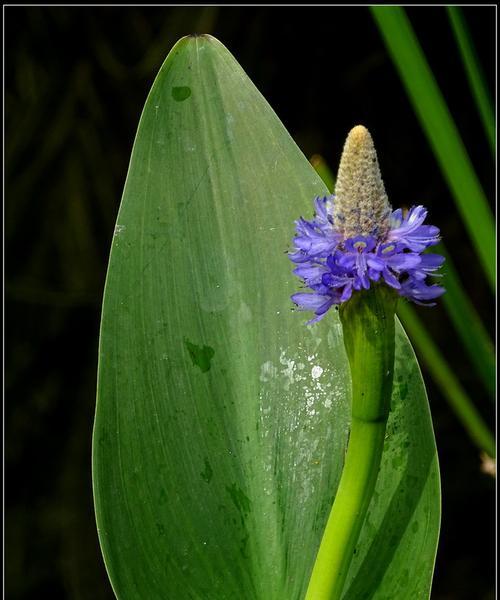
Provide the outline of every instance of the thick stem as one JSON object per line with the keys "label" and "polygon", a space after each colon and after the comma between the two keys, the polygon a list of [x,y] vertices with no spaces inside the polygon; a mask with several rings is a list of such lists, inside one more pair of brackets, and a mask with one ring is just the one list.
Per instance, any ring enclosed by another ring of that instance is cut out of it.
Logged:
{"label": "thick stem", "polygon": [[397,296],[392,290],[379,286],[365,292],[359,292],[341,308],[340,314],[343,327],[344,342],[350,365],[352,381],[352,417],[349,441],[344,467],[338,489],[316,559],[305,600],[340,600],[351,561],[373,492],[379,471],[391,398],[394,361],[394,319]]}

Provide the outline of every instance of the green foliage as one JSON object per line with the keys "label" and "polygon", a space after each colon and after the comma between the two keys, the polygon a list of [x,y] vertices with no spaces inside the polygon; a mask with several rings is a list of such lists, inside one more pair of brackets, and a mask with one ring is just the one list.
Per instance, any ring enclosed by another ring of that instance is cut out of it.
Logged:
{"label": "green foliage", "polygon": [[[452,117],[405,12],[402,7],[372,7],[372,13],[415,110],[445,176],[490,284],[495,287],[495,234],[493,218],[483,191]],[[495,440],[491,432],[411,306],[402,305],[398,312],[441,391],[475,443],[491,456],[495,456]],[[480,378],[493,399],[495,390],[495,368],[494,347],[477,312],[465,292],[452,261],[443,244],[435,250],[446,257],[443,284],[447,291],[443,299],[448,314]],[[494,149],[494,120],[484,80],[460,9],[448,6],[449,16],[476,103],[490,143]]]}
{"label": "green foliage", "polygon": [[473,42],[469,33],[467,25],[460,7],[456,6],[447,6],[447,9],[450,21],[462,59],[472,93],[474,97],[493,156],[495,156],[496,143],[495,122],[495,116],[486,82],[476,55]]}
{"label": "green foliage", "polygon": [[450,255],[442,242],[433,250],[446,257],[442,284],[446,289],[446,293],[441,300],[444,304],[447,312],[478,375],[490,395],[491,400],[494,401],[496,384],[495,352],[493,344],[489,335],[485,328],[477,311],[466,293],[464,283],[459,277]]}
{"label": "green foliage", "polygon": [[[109,575],[119,600],[139,599],[262,600],[302,599],[340,476],[349,427],[350,379],[338,317],[334,312],[314,327],[305,327],[306,315],[289,310],[297,282],[286,254],[293,232],[293,220],[311,207],[311,199],[327,190],[272,110],[227,50],[212,37],[184,37],[172,50],[156,78],[140,120],[114,236],[104,297],[99,354],[98,398],[93,443],[94,496],[100,541]],[[398,323],[393,396],[379,479],[348,575],[345,599],[428,598],[439,529],[439,478],[432,426],[420,372],[407,338]]]}

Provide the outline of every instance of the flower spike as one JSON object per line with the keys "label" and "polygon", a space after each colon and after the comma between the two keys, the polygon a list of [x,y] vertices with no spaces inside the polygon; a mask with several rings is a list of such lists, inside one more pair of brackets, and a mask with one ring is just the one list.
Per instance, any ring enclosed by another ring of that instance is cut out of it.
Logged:
{"label": "flower spike", "polygon": [[374,284],[384,284],[396,290],[398,294],[418,304],[433,306],[429,301],[441,296],[446,290],[437,284],[427,285],[427,276],[440,276],[436,272],[445,260],[442,256],[435,254],[421,254],[428,248],[439,243],[439,228],[424,224],[428,211],[422,206],[412,207],[405,215],[400,208],[392,211],[381,176],[373,140],[365,127],[358,125],[349,132],[342,155],[337,176],[336,195],[315,199],[315,216],[311,221],[301,218],[296,223],[295,251],[289,254],[290,260],[298,265],[293,272],[303,280],[312,292],[296,294],[291,297],[300,310],[314,311],[315,316],[309,323],[317,322],[324,317],[331,306],[342,304],[350,299],[353,293],[363,289],[367,290]]}
{"label": "flower spike", "polygon": [[336,181],[336,196],[333,211],[333,224],[336,230],[345,238],[350,238],[358,235],[365,236],[372,236],[378,239],[384,237],[389,229],[391,209],[381,176],[376,152],[372,138],[368,130],[363,125],[357,125],[349,133],[346,140],[341,158]]}

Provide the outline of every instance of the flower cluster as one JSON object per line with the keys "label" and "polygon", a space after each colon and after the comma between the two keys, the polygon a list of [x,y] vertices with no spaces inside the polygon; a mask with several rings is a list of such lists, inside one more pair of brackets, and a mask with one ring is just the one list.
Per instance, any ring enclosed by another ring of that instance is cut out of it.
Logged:
{"label": "flower cluster", "polygon": [[428,302],[444,293],[444,287],[426,284],[426,276],[434,274],[444,261],[444,257],[437,254],[421,253],[439,242],[439,228],[423,224],[428,212],[423,206],[412,207],[405,216],[400,208],[389,215],[389,225],[383,236],[367,234],[347,237],[334,226],[335,196],[315,199],[315,217],[310,221],[301,218],[296,223],[295,251],[288,256],[297,266],[293,272],[303,280],[313,293],[296,293],[291,297],[301,310],[314,311],[315,317],[309,323],[319,321],[331,306],[347,301],[355,290],[369,289],[373,282],[382,282],[395,289],[400,295],[420,304],[434,305]]}

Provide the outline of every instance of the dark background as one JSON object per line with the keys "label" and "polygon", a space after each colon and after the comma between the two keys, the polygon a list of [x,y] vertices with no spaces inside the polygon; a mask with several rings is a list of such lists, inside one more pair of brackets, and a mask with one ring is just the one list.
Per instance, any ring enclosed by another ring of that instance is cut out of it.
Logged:
{"label": "dark background", "polygon": [[[145,99],[161,63],[177,39],[189,33],[212,33],[229,48],[277,113],[307,157],[319,152],[336,168],[347,131],[358,122],[367,125],[374,137],[390,200],[396,206],[423,203],[430,208],[431,221],[439,227],[474,304],[491,331],[494,324],[494,302],[446,186],[367,7],[146,7],[5,7],[5,254],[6,375],[5,379],[6,597],[10,600],[34,598],[103,599],[113,597],[100,556],[92,506],[90,456],[95,393],[99,316],[108,252],[137,124]],[[432,597],[436,600],[488,600],[494,598],[495,480],[481,472],[479,454],[425,370],[440,459],[443,491],[443,522]],[[444,7],[415,7],[407,10],[493,208],[495,169],[467,83]],[[417,311],[486,419],[493,423],[493,410],[441,306]],[[463,9],[492,93],[495,87],[495,7]]]}

